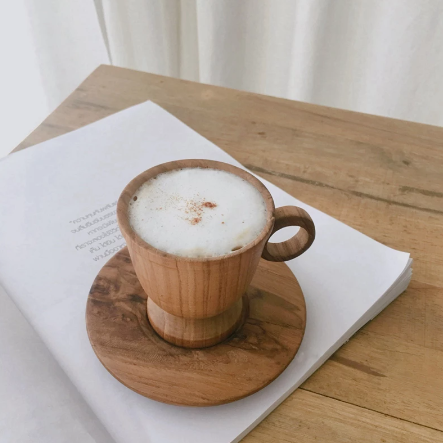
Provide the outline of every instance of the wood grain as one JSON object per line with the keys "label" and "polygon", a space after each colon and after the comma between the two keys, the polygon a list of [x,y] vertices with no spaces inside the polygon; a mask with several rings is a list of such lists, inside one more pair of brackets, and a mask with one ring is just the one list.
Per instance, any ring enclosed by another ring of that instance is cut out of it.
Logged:
{"label": "wood grain", "polygon": [[242,441],[248,443],[291,442],[314,443],[434,443],[442,441],[441,432],[361,408],[356,408],[352,405],[313,393],[299,389],[270,415]]}
{"label": "wood grain", "polygon": [[[310,247],[315,237],[315,227],[309,215],[303,209],[290,206],[275,209],[271,194],[259,180],[248,172],[232,165],[220,162],[200,159],[187,159],[160,164],[143,172],[129,182],[120,195],[117,205],[117,217],[120,229],[126,241],[135,271],[143,288],[148,295],[147,312],[152,326],[161,337],[173,344],[190,348],[208,347],[220,342],[230,335],[240,324],[247,307],[241,303],[241,298],[249,286],[262,254],[266,260],[283,261],[300,255]],[[266,207],[266,223],[259,235],[251,242],[223,256],[211,257],[186,257],[174,255],[157,249],[146,242],[133,230],[129,218],[129,209],[141,185],[163,173],[186,168],[208,168],[226,171],[239,177],[248,182],[260,192]],[[285,226],[301,226],[299,232],[287,241],[279,244],[267,243],[271,234]]]}
{"label": "wood grain", "polygon": [[[272,263],[261,260],[254,278],[246,294],[250,314],[244,319],[244,325],[225,341],[215,346],[202,350],[187,349],[169,344],[155,333],[146,316],[146,296],[135,273],[127,248],[123,248],[100,271],[91,288],[86,311],[86,320],[88,335],[96,355],[110,373],[130,389],[155,400],[178,405],[205,406],[221,404],[237,400],[253,393],[267,385],[279,375],[292,360],[301,343],[306,324],[306,311],[304,297],[296,279],[288,267],[282,263]],[[272,289],[277,279],[280,285]]]}
{"label": "wood grain", "polygon": [[207,318],[188,318],[175,316],[162,309],[149,297],[147,301],[147,313],[149,321],[153,329],[163,338],[171,344],[188,348],[203,348],[215,345],[223,341],[242,325],[247,315],[248,309],[248,298],[243,296],[236,301],[226,310],[217,315]]}
{"label": "wood grain", "polygon": [[296,258],[305,252],[311,246],[315,239],[315,226],[310,216],[304,209],[293,206],[284,206],[276,209],[274,214],[275,218],[275,222],[272,231],[271,236],[276,232],[284,227],[295,226],[300,227],[299,231],[291,238],[281,243],[273,243],[268,241],[265,245],[262,257],[267,260],[274,261],[285,261]]}
{"label": "wood grain", "polygon": [[443,128],[351,112],[196,83],[109,66],[101,66],[16,149],[22,149],[78,128],[118,111],[149,99],[154,101],[188,125],[223,149],[247,167],[291,194],[390,247],[410,251],[414,259],[413,280],[408,290],[359,333],[252,433],[248,441],[296,442],[325,441],[329,442],[356,441],[430,441],[443,441],[443,434],[432,429],[443,430],[443,387],[440,376],[443,360]]}

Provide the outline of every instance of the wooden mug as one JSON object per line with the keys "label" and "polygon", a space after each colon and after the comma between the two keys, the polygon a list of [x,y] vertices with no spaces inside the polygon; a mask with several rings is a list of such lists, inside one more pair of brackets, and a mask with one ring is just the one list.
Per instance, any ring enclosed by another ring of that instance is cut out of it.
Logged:
{"label": "wooden mug", "polygon": [[[274,202],[268,190],[259,180],[249,173],[232,165],[208,160],[179,160],[158,165],[138,175],[124,189],[117,203],[117,218],[122,233],[126,241],[136,274],[148,297],[147,312],[150,323],[156,332],[167,341],[176,345],[191,348],[201,348],[219,343],[232,334],[243,322],[247,314],[247,297],[242,297],[250,283],[261,258],[272,261],[285,261],[299,256],[311,246],[315,237],[315,228],[312,220],[306,211],[298,207],[288,206],[275,209]],[[142,184],[148,180],[162,173],[183,168],[207,168],[223,170],[234,174],[249,182],[261,193],[267,207],[267,222],[261,233],[251,242],[245,246],[226,255],[206,258],[194,258],[178,256],[158,250],[140,238],[130,225],[128,213],[129,202]],[[273,233],[286,226],[300,226],[299,231],[290,239],[281,243],[272,243],[267,241]]]}

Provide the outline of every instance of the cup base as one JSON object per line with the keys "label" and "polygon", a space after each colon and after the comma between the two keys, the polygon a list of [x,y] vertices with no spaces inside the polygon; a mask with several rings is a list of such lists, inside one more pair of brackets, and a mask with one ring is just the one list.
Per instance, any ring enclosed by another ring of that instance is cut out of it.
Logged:
{"label": "cup base", "polygon": [[147,312],[149,321],[154,330],[166,341],[177,346],[188,348],[204,348],[218,344],[226,339],[242,326],[247,316],[248,306],[248,296],[243,296],[227,310],[213,317],[196,319],[178,317],[171,314],[160,308],[152,299],[148,298],[147,303]]}

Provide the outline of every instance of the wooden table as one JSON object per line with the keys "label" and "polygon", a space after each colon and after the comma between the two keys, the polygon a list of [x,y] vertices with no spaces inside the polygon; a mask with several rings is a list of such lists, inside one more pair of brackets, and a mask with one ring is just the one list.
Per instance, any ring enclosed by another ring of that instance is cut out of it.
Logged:
{"label": "wooden table", "polygon": [[443,442],[443,128],[434,127],[318,106],[211,86],[109,66],[100,66],[16,149],[22,149],[73,130],[123,109],[149,99],[154,101],[230,154],[248,168],[297,197],[388,246],[410,252],[415,261],[413,279],[408,290],[358,333],[300,388],[245,438],[244,442],[415,442]]}

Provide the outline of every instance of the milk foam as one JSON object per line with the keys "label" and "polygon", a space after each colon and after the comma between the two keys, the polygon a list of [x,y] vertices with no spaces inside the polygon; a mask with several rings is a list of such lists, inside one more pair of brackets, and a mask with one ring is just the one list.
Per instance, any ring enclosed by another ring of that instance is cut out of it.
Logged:
{"label": "milk foam", "polygon": [[267,214],[266,205],[259,191],[252,185],[238,176],[222,170],[199,168],[185,168],[160,174],[142,185],[135,193],[129,205],[129,220],[132,227],[141,238],[156,248],[175,255],[190,257],[213,257],[227,254],[248,244],[260,234],[266,224]]}

